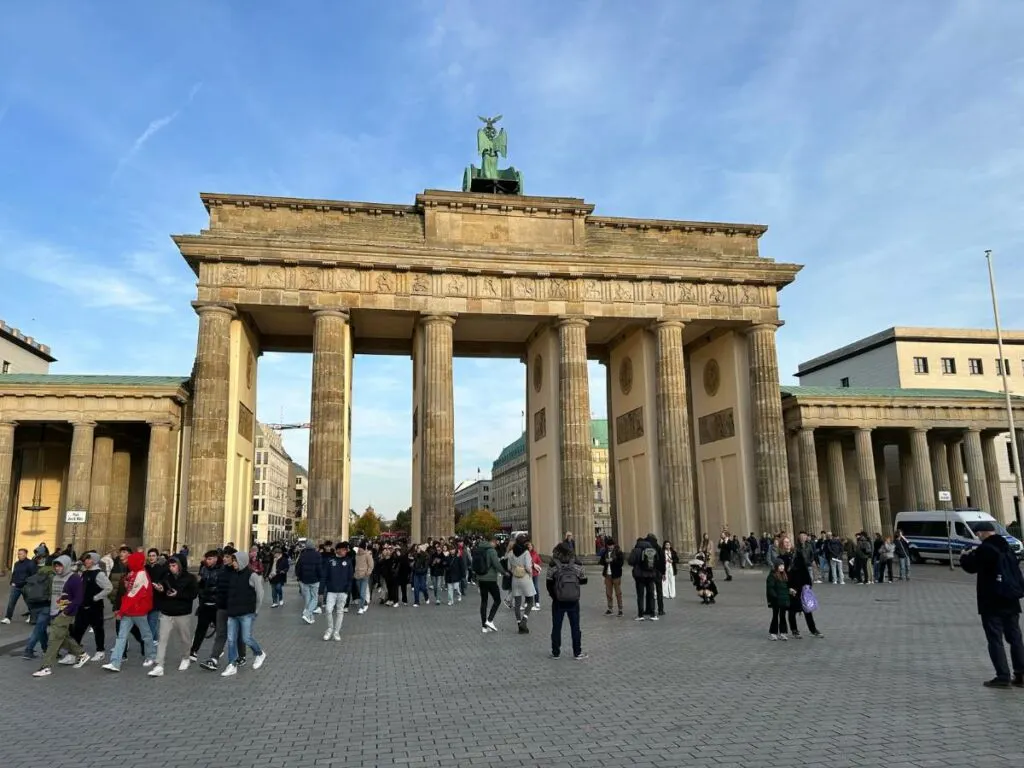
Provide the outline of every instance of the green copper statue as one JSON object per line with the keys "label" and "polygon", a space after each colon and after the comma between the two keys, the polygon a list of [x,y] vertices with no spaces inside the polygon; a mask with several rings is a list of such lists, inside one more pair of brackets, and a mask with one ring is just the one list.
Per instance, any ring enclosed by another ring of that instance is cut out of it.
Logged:
{"label": "green copper statue", "polygon": [[507,135],[503,127],[499,132],[494,125],[503,117],[499,115],[491,118],[478,117],[486,125],[477,131],[478,151],[481,155],[481,169],[471,165],[464,170],[463,191],[469,191],[519,195],[523,194],[522,174],[513,167],[498,169],[498,158],[507,156]]}

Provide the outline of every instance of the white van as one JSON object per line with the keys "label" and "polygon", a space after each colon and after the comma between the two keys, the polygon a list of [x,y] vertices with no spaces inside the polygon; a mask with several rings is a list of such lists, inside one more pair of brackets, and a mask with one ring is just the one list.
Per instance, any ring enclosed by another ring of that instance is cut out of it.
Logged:
{"label": "white van", "polygon": [[894,528],[901,530],[910,544],[912,562],[918,563],[930,560],[949,562],[950,550],[955,562],[965,550],[978,546],[981,542],[972,529],[972,524],[982,521],[991,522],[999,533],[1008,541],[1010,548],[1019,559],[1024,559],[1024,544],[1013,536],[988,513],[978,510],[958,510],[954,511],[910,511],[898,513]]}

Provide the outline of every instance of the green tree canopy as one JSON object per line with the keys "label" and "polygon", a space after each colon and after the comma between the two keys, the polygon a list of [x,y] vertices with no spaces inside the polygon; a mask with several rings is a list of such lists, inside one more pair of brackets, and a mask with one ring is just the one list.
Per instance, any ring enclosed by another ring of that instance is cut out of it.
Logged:
{"label": "green tree canopy", "polygon": [[399,512],[391,526],[391,531],[396,532],[401,531],[409,533],[411,532],[411,507]]}
{"label": "green tree canopy", "polygon": [[308,535],[308,521],[305,519],[301,519],[294,522],[294,531],[297,537],[302,538],[306,538]]}
{"label": "green tree canopy", "polygon": [[484,509],[477,509],[461,517],[456,527],[456,532],[460,535],[473,535],[490,536],[501,529],[501,522],[492,511]]}
{"label": "green tree canopy", "polygon": [[368,510],[352,525],[350,533],[354,536],[360,536],[371,539],[379,536],[381,531],[381,517],[374,512]]}

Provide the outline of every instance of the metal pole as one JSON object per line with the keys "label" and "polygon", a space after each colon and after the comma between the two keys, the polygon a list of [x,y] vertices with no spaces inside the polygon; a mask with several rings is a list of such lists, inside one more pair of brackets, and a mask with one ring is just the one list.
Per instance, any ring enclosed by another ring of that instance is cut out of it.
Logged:
{"label": "metal pole", "polygon": [[1018,449],[1014,416],[1008,378],[1008,361],[1004,356],[1002,335],[992,260],[992,250],[985,250],[997,341],[999,361],[1005,401],[1010,438],[1011,451],[1017,496],[1020,504],[1024,504],[1024,480],[1021,475],[1021,460]]}
{"label": "metal pole", "polygon": [[949,512],[948,504],[944,510],[945,523],[947,530],[947,547],[949,562],[950,571],[955,570],[953,559],[953,551],[951,531]]}

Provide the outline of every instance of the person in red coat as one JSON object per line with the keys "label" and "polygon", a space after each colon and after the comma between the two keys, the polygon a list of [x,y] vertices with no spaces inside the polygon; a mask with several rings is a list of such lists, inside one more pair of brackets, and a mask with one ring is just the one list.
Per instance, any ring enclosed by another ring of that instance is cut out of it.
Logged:
{"label": "person in red coat", "polygon": [[154,666],[156,653],[147,616],[153,607],[153,587],[145,567],[145,557],[140,551],[127,555],[126,562],[128,573],[125,579],[125,592],[115,616],[120,622],[117,639],[111,654],[110,662],[102,667],[108,671],[119,672],[130,633],[133,626],[138,628],[143,640],[145,659],[143,663],[144,667]]}

